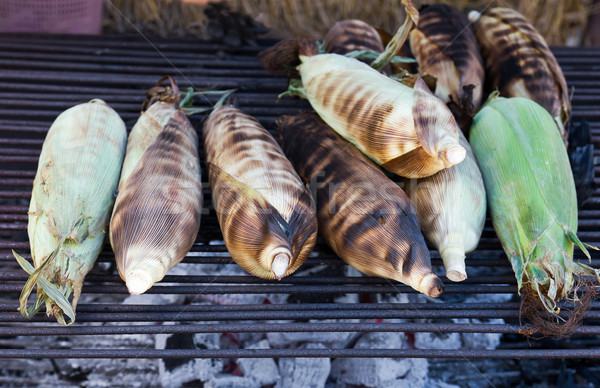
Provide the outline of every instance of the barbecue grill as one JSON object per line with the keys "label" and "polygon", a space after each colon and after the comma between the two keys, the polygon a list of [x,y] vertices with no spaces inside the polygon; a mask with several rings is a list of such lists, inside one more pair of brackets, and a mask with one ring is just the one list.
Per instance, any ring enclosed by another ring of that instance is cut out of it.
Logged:
{"label": "barbecue grill", "polygon": [[[147,90],[164,74],[173,75],[181,88],[237,89],[233,99],[242,110],[254,116],[270,130],[279,115],[295,113],[310,108],[305,101],[276,98],[286,87],[286,79],[268,76],[255,55],[275,42],[265,40],[252,47],[228,47],[222,44],[186,39],[146,39],[127,36],[101,36],[97,37],[1,34],[0,39],[0,269],[0,358],[75,358],[330,357],[404,357],[427,358],[600,358],[600,301],[595,300],[575,334],[579,341],[533,342],[526,346],[506,346],[496,349],[383,349],[353,348],[217,349],[83,348],[39,347],[28,345],[35,336],[65,337],[91,335],[101,338],[117,334],[315,332],[356,332],[504,333],[525,341],[522,331],[528,324],[519,320],[519,306],[514,275],[488,219],[478,249],[467,257],[468,280],[454,284],[444,278],[446,303],[376,303],[372,295],[386,293],[416,293],[411,288],[385,279],[342,275],[345,264],[320,241],[304,266],[327,266],[333,270],[323,276],[296,274],[276,282],[236,275],[169,275],[147,292],[152,294],[188,296],[186,303],[158,305],[121,304],[128,291],[112,265],[114,258],[108,244],[101,254],[94,270],[86,278],[82,295],[93,296],[98,302],[79,301],[76,324],[64,328],[40,312],[33,320],[25,319],[16,311],[18,296],[27,277],[13,258],[12,249],[30,259],[26,232],[28,203],[43,139],[54,118],[67,107],[96,98],[102,98],[119,113],[130,129],[137,118]],[[558,47],[553,50],[563,69],[570,88],[574,88],[573,117],[575,121],[585,118],[590,122],[596,150],[600,150],[600,50]],[[183,262],[203,265],[234,263],[223,244],[206,183],[204,193],[207,206],[197,241]],[[189,302],[204,294],[218,295],[241,294],[295,294],[298,303],[211,305]],[[600,246],[600,191],[579,212],[579,235],[582,240]],[[360,303],[335,303],[331,295],[360,294]],[[488,294],[513,294],[512,300],[500,303],[485,300]],[[432,250],[432,261],[437,274],[443,274],[439,254]],[[219,97],[209,96],[194,100],[197,106],[208,106]],[[479,303],[460,303],[460,296],[481,295]],[[592,266],[600,268],[600,253],[592,252]],[[193,125],[200,130],[202,115],[191,116]],[[478,319],[467,323],[448,322],[452,318]],[[503,318],[505,323],[485,323],[491,318]],[[484,277],[471,272],[490,268]],[[576,260],[586,260],[579,250],[575,252]],[[336,319],[334,323],[310,321]]]}

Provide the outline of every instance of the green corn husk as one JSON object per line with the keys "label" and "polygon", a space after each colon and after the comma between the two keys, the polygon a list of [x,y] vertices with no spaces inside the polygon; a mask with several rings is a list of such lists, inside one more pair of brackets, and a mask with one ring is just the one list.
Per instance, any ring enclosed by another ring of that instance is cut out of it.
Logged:
{"label": "green corn husk", "polygon": [[[79,299],[84,278],[93,266],[102,248],[126,147],[126,134],[125,125],[116,112],[100,100],[93,100],[88,103],[77,105],[60,114],[52,125],[43,144],[33,188],[29,211],[28,229],[33,265],[13,251],[18,262],[30,275],[21,293],[19,311],[26,317],[32,317],[45,303],[48,316],[54,315],[59,323],[66,325],[74,322],[76,306]],[[27,308],[27,299],[37,283],[37,300],[34,306]],[[72,303],[67,300],[72,295]],[[64,314],[70,319],[67,323]]]}
{"label": "green corn husk", "polygon": [[549,313],[559,314],[557,302],[568,297],[574,283],[573,274],[599,277],[599,271],[584,264],[573,261],[574,245],[578,245],[589,258],[586,245],[577,238],[577,203],[574,183],[566,151],[553,119],[545,109],[533,101],[523,98],[505,98],[493,96],[476,115],[470,133],[470,142],[479,164],[484,180],[494,228],[511,263],[517,279],[520,292],[527,288],[535,294]]}

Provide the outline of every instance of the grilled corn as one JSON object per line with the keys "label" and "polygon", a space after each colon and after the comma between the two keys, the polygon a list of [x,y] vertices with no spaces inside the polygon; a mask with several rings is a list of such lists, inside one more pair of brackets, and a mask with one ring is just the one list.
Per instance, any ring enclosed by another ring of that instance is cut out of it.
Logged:
{"label": "grilled corn", "polygon": [[314,114],[301,114],[293,117],[284,116],[278,120],[278,127],[283,138],[284,150],[303,179],[314,187],[320,232],[328,244],[345,262],[366,274],[397,280],[429,296],[436,297],[442,293],[444,288],[440,279],[432,272],[429,252],[419,228],[413,207],[407,195],[393,182],[348,142],[342,139]]}
{"label": "grilled corn", "polygon": [[434,4],[420,8],[418,25],[410,32],[409,39],[411,51],[418,62],[418,72],[427,73],[437,78],[436,87],[433,93],[446,103],[452,101],[458,105],[465,100],[465,93],[472,93],[467,99],[473,108],[477,108],[481,103],[484,79],[484,71],[483,62],[476,39],[470,27],[466,15],[454,7],[443,4]]}
{"label": "grilled corn", "polygon": [[459,133],[460,143],[467,152],[465,160],[457,165],[441,171],[429,177],[416,180],[403,180],[403,187],[416,208],[416,213],[424,235],[440,252],[446,271],[446,276],[453,281],[461,281],[467,278],[465,267],[465,252],[472,252],[477,246],[484,226],[486,211],[486,196],[483,180],[474,155],[464,135]]}
{"label": "grilled corn", "polygon": [[256,276],[267,279],[280,279],[294,272],[306,259],[315,244],[317,224],[312,197],[273,138],[256,120],[232,106],[223,106],[213,111],[204,125],[205,152],[214,205],[226,245],[232,257],[243,269]]}
{"label": "grilled corn", "polygon": [[153,102],[142,115],[132,130],[127,143],[127,151],[118,194],[110,224],[110,238],[120,276],[125,281],[130,294],[141,294],[163,278],[169,269],[181,261],[192,247],[199,230],[202,201],[202,193],[196,132],[183,111],[176,108],[179,101],[177,89],[172,82],[172,88],[165,91],[172,99]]}
{"label": "grilled corn", "polygon": [[[33,266],[19,255],[13,252],[19,263],[30,275],[21,293],[19,310],[25,317],[31,317],[45,304],[48,316],[54,315],[58,322],[65,325],[75,322],[75,313],[85,276],[92,268],[102,248],[122,164],[125,151],[126,135],[125,125],[116,112],[100,99],[72,107],[59,115],[50,128],[43,145],[35,178],[29,210],[28,233],[33,261]],[[35,285],[37,285],[37,300],[34,306],[27,308],[27,300]],[[72,294],[72,302],[67,301]]]}
{"label": "grilled corn", "polygon": [[[302,86],[290,84],[290,92],[306,97],[322,119],[344,138],[349,141],[378,164],[397,175],[413,178],[428,176],[463,161],[466,151],[458,142],[458,127],[451,113],[445,104],[432,94],[422,79],[418,78],[413,88],[390,79],[358,60],[335,54],[319,54],[314,42],[306,41],[296,41],[302,64],[298,67],[302,80]],[[264,64],[267,68],[275,62],[269,58],[276,58],[279,51],[291,50],[291,43],[276,46],[263,54]]]}
{"label": "grilled corn", "polygon": [[491,88],[498,89],[503,97],[524,97],[532,99],[546,109],[554,119],[565,143],[569,135],[565,129],[570,116],[571,106],[566,82],[562,70],[544,39],[530,23],[517,11],[507,8],[493,8],[481,14],[475,10],[469,14],[469,18],[474,24],[474,30],[486,64],[487,78]]}

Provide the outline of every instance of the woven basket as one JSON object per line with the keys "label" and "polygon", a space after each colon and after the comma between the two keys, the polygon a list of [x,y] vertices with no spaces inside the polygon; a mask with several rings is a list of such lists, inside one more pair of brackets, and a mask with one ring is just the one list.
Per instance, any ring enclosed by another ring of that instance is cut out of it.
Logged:
{"label": "woven basket", "polygon": [[100,34],[102,26],[102,0],[0,0],[0,32],[36,32],[82,34]]}

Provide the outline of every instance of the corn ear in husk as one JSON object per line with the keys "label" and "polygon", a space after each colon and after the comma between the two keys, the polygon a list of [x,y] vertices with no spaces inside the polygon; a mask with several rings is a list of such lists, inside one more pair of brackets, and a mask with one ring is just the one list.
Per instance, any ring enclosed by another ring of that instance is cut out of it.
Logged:
{"label": "corn ear in husk", "polygon": [[461,281],[467,278],[465,267],[465,254],[474,250],[477,246],[484,226],[486,213],[486,195],[482,176],[471,148],[461,131],[459,133],[460,143],[466,150],[465,160],[457,165],[443,170],[429,177],[413,180],[403,180],[403,187],[414,205],[419,222],[424,235],[439,251],[446,270],[446,276],[453,281]]}
{"label": "corn ear in husk", "polygon": [[165,276],[168,270],[181,261],[192,247],[199,230],[202,202],[197,133],[182,110],[176,107],[179,102],[178,91],[173,81],[170,89],[164,91],[172,99],[155,101],[142,114],[132,130],[128,140],[126,157],[121,179],[119,192],[110,224],[110,238],[120,276],[125,281],[130,293],[140,295]]}
{"label": "corn ear in husk", "polygon": [[[116,112],[100,99],[72,107],[59,115],[50,128],[43,145],[34,182],[28,217],[28,233],[34,266],[13,251],[18,262],[30,275],[21,293],[19,311],[26,317],[31,317],[45,304],[48,316],[54,315],[58,322],[64,325],[74,323],[76,307],[81,293],[84,278],[93,266],[102,248],[125,150],[126,136],[125,125]],[[27,308],[27,300],[35,285],[37,285],[37,300],[34,306]],[[72,302],[67,301],[72,295]]]}
{"label": "corn ear in husk", "polygon": [[432,271],[429,252],[419,228],[414,209],[407,195],[378,168],[354,147],[339,136],[314,114],[301,114],[296,116],[283,116],[278,121],[278,127],[283,140],[284,151],[305,182],[309,182],[315,193],[320,233],[328,244],[346,263],[367,274],[399,281],[431,297],[438,297],[444,290],[442,282]]}
{"label": "corn ear in husk", "polygon": [[437,78],[434,94],[446,103],[453,101],[456,105],[464,102],[472,104],[471,109],[479,107],[481,103],[484,80],[484,67],[478,44],[465,14],[454,7],[444,4],[433,4],[422,7],[419,11],[419,18],[418,25],[410,33],[409,38],[411,50],[418,62],[418,71],[422,74],[427,73]]}
{"label": "corn ear in husk", "polygon": [[526,287],[536,295],[549,313],[558,313],[557,301],[568,297],[574,283],[573,275],[589,275],[598,277],[598,271],[582,263],[573,261],[574,245],[578,245],[589,258],[586,246],[577,238],[577,203],[574,183],[566,151],[553,119],[544,108],[529,99],[492,97],[475,116],[470,135],[470,142],[480,167],[484,179],[493,225],[515,272],[520,292]]}
{"label": "corn ear in husk", "polygon": [[337,132],[382,167],[398,175],[410,178],[425,177],[461,162],[465,156],[465,151],[458,141],[458,127],[451,113],[444,103],[432,94],[422,79],[418,78],[413,88],[392,80],[357,60],[334,54],[322,54],[311,56],[301,56],[302,63],[299,67],[303,86],[302,91],[320,117]]}
{"label": "corn ear in husk", "polygon": [[272,136],[254,119],[232,106],[223,106],[213,110],[204,126],[205,152],[213,202],[227,249],[233,258],[243,269],[256,276],[267,279],[280,279],[294,272],[306,259],[315,244],[317,229],[317,224],[312,197]]}
{"label": "corn ear in husk", "polygon": [[499,90],[500,94],[505,97],[525,97],[533,100],[546,109],[554,119],[564,142],[567,142],[568,134],[565,129],[571,112],[571,106],[566,81],[559,65],[544,39],[535,28],[525,17],[513,9],[505,8],[493,8],[481,13],[473,10],[469,15],[469,19],[474,22],[473,27],[486,64],[487,82],[491,88]]}

